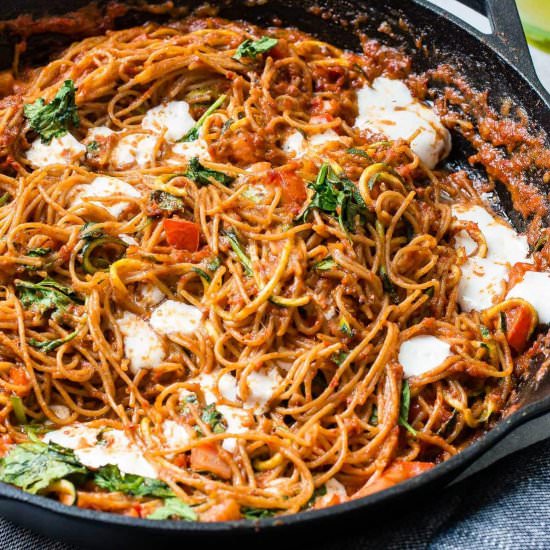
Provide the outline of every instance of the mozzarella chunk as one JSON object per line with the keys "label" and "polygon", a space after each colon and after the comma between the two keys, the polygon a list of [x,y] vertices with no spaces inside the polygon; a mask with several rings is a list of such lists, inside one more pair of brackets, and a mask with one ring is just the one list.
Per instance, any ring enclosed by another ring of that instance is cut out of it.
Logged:
{"label": "mozzarella chunk", "polygon": [[208,146],[205,140],[199,137],[199,139],[193,141],[177,143],[171,149],[172,156],[167,161],[168,164],[177,165],[182,164],[182,162],[187,163],[192,157],[197,157],[201,160],[212,160],[208,150]]}
{"label": "mozzarella chunk", "polygon": [[359,113],[355,123],[356,127],[382,133],[392,140],[401,139],[411,139],[410,145],[413,152],[430,168],[434,168],[437,163],[448,155],[451,149],[451,138],[449,133],[433,110],[413,97],[408,87],[401,80],[395,80],[384,77],[378,77],[372,82],[372,86],[367,86],[357,91],[358,109]]}
{"label": "mozzarella chunk", "polygon": [[165,420],[162,425],[163,434],[167,442],[171,448],[177,448],[186,446],[191,442],[194,436],[189,427],[172,420]]}
{"label": "mozzarella chunk", "polygon": [[509,271],[506,265],[498,263],[482,258],[476,257],[472,257],[461,267],[462,273],[458,288],[458,301],[463,311],[468,312],[474,310],[480,311],[489,307],[494,303],[495,299],[502,294]]}
{"label": "mozzarella chunk", "polygon": [[282,144],[282,150],[287,154],[293,154],[294,158],[301,158],[306,153],[307,149],[307,142],[303,134],[300,131],[296,130],[286,136],[286,137]]}
{"label": "mozzarella chunk", "polygon": [[158,333],[166,335],[173,334],[193,334],[201,327],[202,312],[195,307],[178,301],[170,300],[166,300],[157,307],[153,312],[150,319],[150,324]]}
{"label": "mozzarella chunk", "polygon": [[165,299],[165,294],[156,286],[152,284],[146,283],[138,286],[137,293],[139,302],[143,307],[148,308],[153,307],[157,305]]}
{"label": "mozzarella chunk", "polygon": [[[98,176],[90,183],[83,186],[78,198],[75,204],[80,204],[84,201],[80,199],[90,197],[105,198],[109,198],[115,195],[120,195],[138,198],[142,195],[131,185],[120,179],[107,176]],[[113,217],[118,218],[130,203],[125,201],[120,201],[112,203],[93,201],[89,201],[94,204],[108,211]]]}
{"label": "mozzarella chunk", "polygon": [[523,279],[508,292],[507,298],[520,298],[528,302],[534,307],[537,312],[540,323],[546,324],[550,323],[550,273],[546,272],[541,272],[527,271],[524,275]]}
{"label": "mozzarella chunk", "polygon": [[123,431],[109,428],[93,428],[83,424],[75,424],[47,433],[43,439],[45,443],[52,442],[66,448],[73,449],[76,456],[82,464],[92,469],[96,469],[109,464],[117,465],[123,473],[139,475],[150,478],[158,478],[156,469],[144,457],[141,451],[126,435]]}
{"label": "mozzarella chunk", "polygon": [[164,137],[169,142],[176,142],[187,134],[187,132],[193,128],[195,121],[189,112],[189,104],[184,101],[172,101],[167,103],[159,105],[147,111],[142,121],[142,127],[157,133],[165,132]]}
{"label": "mozzarella chunk", "polygon": [[281,380],[279,375],[276,369],[260,371],[254,371],[248,374],[247,379],[247,383],[249,390],[248,396],[244,404],[244,408],[255,408],[257,413],[264,412],[266,404],[271,398],[275,390],[279,385]]}
{"label": "mozzarella chunk", "polygon": [[64,420],[70,417],[71,413],[71,411],[67,406],[63,405],[50,405],[50,408],[54,413],[57,417]]}
{"label": "mozzarella chunk", "polygon": [[[461,268],[462,274],[458,289],[458,301],[463,311],[481,310],[490,307],[502,293],[509,274],[510,266],[518,262],[533,262],[528,256],[529,249],[526,237],[517,234],[515,230],[481,206],[477,205],[466,206],[462,205],[454,205],[452,209],[453,215],[460,221],[475,223],[483,236],[487,245],[487,254],[485,258],[473,256],[469,258]],[[455,247],[463,247],[468,255],[475,252],[477,245],[466,231],[460,231],[455,237]]]}
{"label": "mozzarella chunk", "polygon": [[440,366],[448,357],[452,356],[450,345],[445,341],[434,336],[430,335],[418,335],[407,340],[402,343],[399,350],[398,359],[403,368],[405,378],[408,378],[422,375]]}
{"label": "mozzarella chunk", "polygon": [[315,508],[321,508],[341,503],[347,501],[347,493],[344,485],[334,478],[330,478],[325,484],[326,494],[317,498],[315,501]]}
{"label": "mozzarella chunk", "polygon": [[147,134],[133,133],[125,136],[120,139],[111,154],[111,163],[115,169],[120,170],[128,169],[136,165],[140,168],[149,168],[155,159],[155,150],[158,138]]}
{"label": "mozzarella chunk", "polygon": [[[472,222],[476,223],[486,242],[488,249],[486,259],[500,262],[513,264],[517,262],[532,262],[527,257],[529,253],[529,245],[525,236],[520,235],[502,220],[492,215],[484,208],[478,205],[467,206],[461,205],[454,205],[452,209],[453,215],[460,221]],[[476,244],[464,230],[457,234],[456,241],[459,246],[464,246],[468,255],[475,250]]]}
{"label": "mozzarella chunk", "polygon": [[49,165],[58,164],[68,165],[76,163],[85,153],[86,147],[82,144],[70,133],[67,133],[62,136],[54,138],[47,144],[42,142],[40,138],[36,139],[32,144],[30,149],[26,153],[27,160],[36,168],[41,168]]}
{"label": "mozzarella chunk", "polygon": [[[245,433],[250,429],[245,426],[250,420],[250,414],[240,408],[223,405],[216,406],[216,408],[223,416],[227,424],[226,432],[234,434]],[[222,443],[222,447],[233,454],[236,448],[236,438],[225,438]]]}
{"label": "mozzarella chunk", "polygon": [[310,147],[317,149],[322,147],[328,143],[341,141],[341,136],[331,129],[329,129],[322,133],[312,135],[308,140]]}
{"label": "mozzarella chunk", "polygon": [[87,137],[90,141],[98,138],[105,138],[110,136],[114,134],[115,132],[109,128],[105,126],[99,126],[97,127],[93,127],[88,130]]}
{"label": "mozzarella chunk", "polygon": [[147,322],[130,312],[125,312],[121,319],[117,321],[120,330],[124,338],[124,344],[125,356],[129,359],[131,372],[135,373],[144,368],[153,368],[159,366],[163,361],[166,355],[162,339],[151,327]]}
{"label": "mozzarella chunk", "polygon": [[125,234],[121,234],[117,237],[129,246],[139,246],[139,244],[137,240],[133,237],[129,235]]}

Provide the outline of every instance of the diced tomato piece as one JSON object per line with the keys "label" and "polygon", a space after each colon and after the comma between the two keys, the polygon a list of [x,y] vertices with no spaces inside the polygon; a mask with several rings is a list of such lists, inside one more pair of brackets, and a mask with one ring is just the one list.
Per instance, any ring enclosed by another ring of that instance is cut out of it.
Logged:
{"label": "diced tomato piece", "polygon": [[191,450],[190,463],[191,469],[195,471],[205,471],[210,472],[222,479],[230,479],[232,473],[229,464],[221,457],[217,446],[210,444],[204,444]]}
{"label": "diced tomato piece", "polygon": [[176,455],[172,462],[175,466],[182,468],[183,468],[187,467],[188,463],[187,455],[183,454]]}
{"label": "diced tomato piece", "polygon": [[185,250],[193,252],[197,251],[199,247],[200,233],[199,226],[195,223],[186,220],[173,218],[163,220],[163,224],[167,240],[170,245],[179,250]]}
{"label": "diced tomato piece", "polygon": [[522,262],[518,262],[513,265],[509,273],[508,282],[508,289],[513,287],[523,280],[523,278],[526,272],[534,270],[534,265]]}
{"label": "diced tomato piece", "polygon": [[204,512],[200,515],[200,520],[207,522],[216,522],[237,520],[241,519],[240,507],[234,499],[228,498],[221,503],[213,506],[208,510]]}
{"label": "diced tomato piece", "polygon": [[368,483],[352,496],[355,498],[360,498],[383,490],[391,487],[401,482],[421,474],[431,469],[434,465],[433,463],[414,461],[395,461],[390,467],[386,469],[378,479],[372,483]]}
{"label": "diced tomato piece", "polygon": [[291,207],[296,210],[300,210],[307,198],[307,193],[304,180],[292,169],[288,169],[284,170],[274,170],[270,172],[269,176],[271,183],[281,187],[282,193],[282,201],[283,205]]}
{"label": "diced tomato piece", "polygon": [[19,396],[23,397],[27,396],[30,392],[30,385],[28,376],[26,370],[22,367],[11,367],[8,374],[10,383],[22,387],[14,392]]}
{"label": "diced tomato piece", "polygon": [[524,350],[536,324],[536,320],[532,310],[526,306],[520,305],[505,312],[506,320],[506,338],[510,346],[518,353]]}

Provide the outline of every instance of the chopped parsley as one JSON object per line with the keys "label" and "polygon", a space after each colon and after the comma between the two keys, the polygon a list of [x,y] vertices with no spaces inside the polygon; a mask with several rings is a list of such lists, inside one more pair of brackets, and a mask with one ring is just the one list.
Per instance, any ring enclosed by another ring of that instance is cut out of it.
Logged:
{"label": "chopped parsley", "polygon": [[265,53],[274,47],[278,42],[278,39],[265,36],[257,40],[245,39],[238,47],[232,59],[241,60],[242,57],[246,57],[254,59],[257,55]]}
{"label": "chopped parsley", "polygon": [[43,98],[39,98],[33,103],[24,105],[24,113],[29,122],[30,127],[38,133],[43,143],[49,143],[53,138],[63,136],[68,132],[69,126],[78,126],[80,122],[75,101],[75,94],[76,90],[72,80],[66,80],[63,84],[52,101],[46,104]]}
{"label": "chopped parsley", "polygon": [[201,419],[205,424],[209,425],[213,433],[223,433],[226,429],[227,426],[224,418],[221,412],[216,409],[215,404],[211,404],[206,406],[203,410],[201,415]]}

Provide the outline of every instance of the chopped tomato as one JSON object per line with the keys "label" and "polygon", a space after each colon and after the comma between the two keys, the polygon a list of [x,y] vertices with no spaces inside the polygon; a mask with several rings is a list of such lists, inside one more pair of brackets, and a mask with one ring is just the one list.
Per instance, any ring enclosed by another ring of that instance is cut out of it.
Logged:
{"label": "chopped tomato", "polygon": [[216,522],[237,520],[241,519],[240,505],[233,499],[229,498],[220,503],[215,505],[200,515],[200,520],[206,522]]}
{"label": "chopped tomato", "polygon": [[188,463],[187,455],[183,454],[176,455],[172,462],[175,466],[182,468],[183,468],[187,467]]}
{"label": "chopped tomato", "polygon": [[18,396],[23,397],[27,396],[30,392],[30,385],[28,376],[25,369],[22,367],[11,367],[8,374],[10,383],[20,387],[14,391]]}
{"label": "chopped tomato", "polygon": [[360,498],[389,488],[401,482],[421,474],[431,469],[434,465],[433,463],[414,461],[397,461],[383,472],[381,476],[372,483],[368,483],[352,496],[355,498]]}
{"label": "chopped tomato", "polygon": [[217,446],[210,444],[204,444],[191,450],[190,463],[191,469],[197,471],[205,471],[210,472],[222,479],[231,479],[231,469],[228,463],[221,457]]}
{"label": "chopped tomato", "polygon": [[532,309],[526,306],[520,305],[505,312],[506,320],[506,338],[510,346],[518,353],[524,350],[537,322],[536,315]]}
{"label": "chopped tomato", "polygon": [[163,220],[164,228],[167,240],[170,245],[179,250],[185,250],[193,252],[197,251],[199,246],[200,233],[199,226],[195,223],[185,220],[173,218]]}
{"label": "chopped tomato", "polygon": [[303,179],[297,174],[295,170],[288,170],[274,170],[270,172],[269,177],[272,183],[281,187],[282,193],[282,203],[287,206],[289,206],[296,210],[300,210],[307,198],[307,193],[305,184]]}
{"label": "chopped tomato", "polygon": [[2,457],[6,455],[11,448],[14,443],[9,434],[4,434],[0,435],[0,457]]}
{"label": "chopped tomato", "polygon": [[513,287],[523,280],[525,273],[534,269],[534,265],[522,262],[518,262],[513,265],[510,271],[508,281],[508,287],[509,289]]}

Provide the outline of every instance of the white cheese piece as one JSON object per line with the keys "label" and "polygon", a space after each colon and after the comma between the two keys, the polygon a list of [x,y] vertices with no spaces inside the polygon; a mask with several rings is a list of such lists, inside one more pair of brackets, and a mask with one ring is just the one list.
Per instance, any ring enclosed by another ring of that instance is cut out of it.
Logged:
{"label": "white cheese piece", "polygon": [[151,478],[158,478],[157,472],[153,465],[145,459],[140,449],[134,444],[130,440],[123,431],[109,428],[92,428],[84,424],[74,424],[48,433],[43,438],[44,442],[52,442],[66,448],[73,449],[80,462],[89,468],[96,469],[109,464],[117,465],[123,473],[138,475]]}
{"label": "white cheese piece", "polygon": [[267,403],[271,398],[276,388],[280,385],[281,379],[276,369],[271,370],[253,371],[247,375],[247,383],[249,390],[248,396],[244,404],[244,408],[254,408],[258,414],[265,411],[265,407]]}
{"label": "white cheese piece", "polygon": [[295,130],[287,135],[282,144],[282,150],[288,155],[292,154],[294,158],[301,158],[306,153],[307,149],[307,142],[303,134],[299,130]]}
{"label": "white cheese piece", "polygon": [[71,411],[67,406],[63,405],[50,405],[50,408],[54,413],[57,417],[64,420],[70,417],[71,413]]}
{"label": "white cheese piece", "polygon": [[[245,433],[249,430],[245,425],[250,419],[249,413],[239,408],[224,405],[220,405],[216,407],[223,416],[227,424],[225,432],[234,434]],[[233,454],[236,448],[236,438],[225,438],[222,443],[222,447]]]}
{"label": "white cheese piece", "polygon": [[135,166],[142,168],[150,167],[155,158],[155,150],[158,138],[147,134],[133,133],[125,136],[120,139],[114,148],[111,155],[111,164],[117,170],[122,170],[129,169]]}
{"label": "white cheese piece", "polygon": [[199,139],[193,141],[177,143],[171,147],[171,155],[167,161],[168,164],[177,165],[188,162],[192,157],[197,157],[201,160],[212,160],[208,150],[208,146],[205,140],[199,137]]}
{"label": "white cheese piece", "polygon": [[196,307],[178,301],[170,300],[166,300],[157,307],[153,312],[150,319],[150,324],[158,333],[166,335],[173,334],[193,334],[201,327],[202,312]]}
{"label": "white cheese piece", "polygon": [[[513,264],[517,262],[533,262],[528,258],[529,252],[529,245],[525,236],[520,235],[504,221],[492,215],[484,208],[478,205],[465,206],[461,205],[454,205],[451,212],[459,221],[472,222],[476,223],[486,242],[488,249],[486,259],[498,262]],[[456,237],[456,245],[465,247],[467,255],[475,250],[476,244],[465,231],[461,231]]]}
{"label": "white cheese piece", "polygon": [[26,157],[31,164],[36,168],[41,168],[49,165],[58,164],[68,165],[76,163],[85,153],[86,147],[82,144],[69,132],[60,137],[54,138],[47,144],[42,142],[40,138],[36,139],[31,145],[31,147],[26,153]]}
{"label": "white cheese piece", "polygon": [[149,283],[140,284],[137,289],[137,293],[139,304],[146,308],[153,307],[157,305],[165,299],[165,294],[158,287],[154,285]]}
{"label": "white cheese piece", "polygon": [[315,508],[321,508],[337,504],[347,501],[347,493],[344,485],[334,478],[330,478],[325,484],[326,494],[317,498],[315,501]]}
{"label": "white cheese piece", "polygon": [[195,121],[189,113],[189,104],[184,101],[173,101],[159,105],[147,111],[142,121],[142,127],[157,133],[161,133],[165,131],[164,136],[168,142],[176,142],[187,134],[187,132],[193,128]]}
{"label": "white cheese piece", "polygon": [[443,340],[431,335],[417,335],[402,343],[399,350],[398,359],[403,368],[405,378],[419,376],[436,368],[442,364],[446,359],[452,355],[450,345]]}
{"label": "white cheese piece", "polygon": [[[81,187],[81,191],[75,203],[77,205],[82,203],[82,198],[94,197],[101,198],[109,198],[115,195],[119,195],[138,198],[141,196],[140,192],[128,183],[118,178],[106,176],[98,176],[90,183]],[[108,211],[113,217],[118,218],[122,213],[129,206],[130,202],[122,201],[111,203],[95,201],[89,201],[94,204]]]}
{"label": "white cheese piece", "polygon": [[508,267],[504,264],[498,263],[482,258],[476,257],[472,257],[461,267],[462,273],[458,288],[458,301],[463,311],[468,312],[474,310],[480,311],[493,305],[494,301],[503,293],[505,282],[508,276]]}
{"label": "white cheese piece", "polygon": [[322,133],[315,134],[310,137],[308,141],[310,147],[317,149],[321,148],[328,143],[341,141],[341,136],[331,129],[329,129]]}
{"label": "white cheese piece", "polygon": [[125,234],[121,234],[117,237],[125,243],[130,246],[139,246],[139,244],[137,240],[133,237],[129,235]]}
{"label": "white cheese piece", "polygon": [[[206,403],[208,405],[218,402],[218,399],[216,393],[216,382],[217,384],[217,390],[222,397],[229,401],[237,401],[237,382],[234,376],[228,373],[226,373],[219,377],[219,368],[209,373],[203,373],[188,381],[191,383],[197,383],[203,392]],[[189,393],[185,389],[183,394]]]}
{"label": "white cheese piece", "polygon": [[159,366],[165,358],[165,351],[162,339],[151,327],[147,322],[130,312],[125,312],[123,316],[117,322],[120,330],[124,338],[124,344],[125,356],[130,360],[130,369],[135,373],[144,368],[153,368]]}
{"label": "white cheese piece", "polygon": [[181,424],[172,420],[165,420],[162,425],[163,434],[168,444],[172,448],[176,448],[188,445],[194,437],[193,434],[188,426]]}
{"label": "white cheese piece", "polygon": [[546,272],[541,272],[527,271],[524,275],[522,280],[511,289],[507,294],[507,298],[521,298],[528,302],[534,307],[537,312],[540,323],[546,324],[550,323],[550,273]]}
{"label": "white cheese piece", "polygon": [[99,126],[97,127],[93,127],[89,129],[87,135],[87,139],[91,141],[98,138],[105,138],[110,136],[114,134],[115,132],[109,128],[105,126]]}
{"label": "white cheese piece", "polygon": [[412,151],[430,168],[434,168],[437,163],[449,154],[451,147],[451,138],[449,133],[433,110],[413,97],[408,87],[401,80],[395,80],[384,77],[378,77],[372,82],[372,86],[366,86],[357,92],[358,109],[359,113],[354,126],[363,129],[368,129],[385,134],[390,140],[413,138],[410,144]]}

